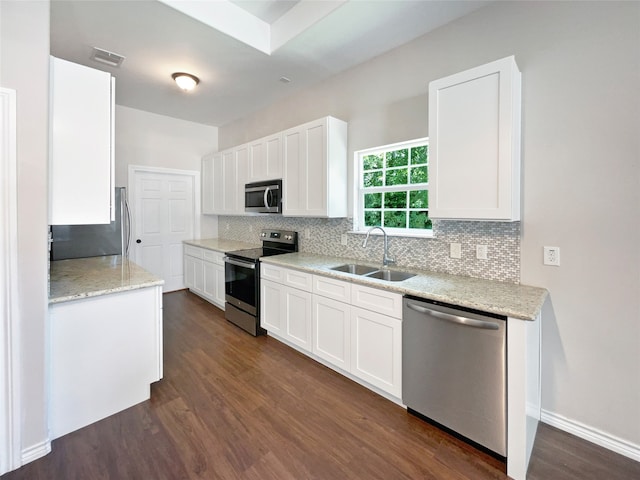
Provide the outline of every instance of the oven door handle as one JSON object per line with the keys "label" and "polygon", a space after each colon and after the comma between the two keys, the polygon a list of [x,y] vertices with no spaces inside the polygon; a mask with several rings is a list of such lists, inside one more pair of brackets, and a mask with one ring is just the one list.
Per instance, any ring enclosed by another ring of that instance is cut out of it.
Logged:
{"label": "oven door handle", "polygon": [[227,263],[238,266],[255,270],[256,267],[254,263],[245,262],[227,257],[226,256],[222,259]]}

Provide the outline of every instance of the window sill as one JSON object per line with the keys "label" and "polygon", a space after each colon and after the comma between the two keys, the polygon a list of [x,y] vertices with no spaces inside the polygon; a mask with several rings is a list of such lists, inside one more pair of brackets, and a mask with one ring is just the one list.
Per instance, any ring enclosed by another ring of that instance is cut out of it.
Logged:
{"label": "window sill", "polygon": [[[432,230],[427,233],[410,233],[387,231],[387,237],[395,237],[418,238],[423,238],[428,239],[435,238]],[[368,230],[353,230],[346,233],[350,234],[365,235],[368,233]],[[371,236],[383,236],[379,229],[371,232]]]}

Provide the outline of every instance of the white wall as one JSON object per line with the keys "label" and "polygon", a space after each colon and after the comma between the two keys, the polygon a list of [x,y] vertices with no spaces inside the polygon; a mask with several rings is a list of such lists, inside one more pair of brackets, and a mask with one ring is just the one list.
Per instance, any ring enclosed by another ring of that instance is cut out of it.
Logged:
{"label": "white wall", "polygon": [[[543,408],[550,413],[632,445],[640,452],[640,224],[640,2],[497,2],[399,48],[241,120],[220,128],[221,149],[326,115],[336,116],[349,122],[349,151],[427,135],[427,84],[431,80],[513,54],[523,74],[523,205],[521,282],[549,288],[554,313],[543,320]],[[562,247],[561,267],[542,266],[542,245]]]}
{"label": "white wall", "polygon": [[21,439],[23,455],[32,458],[48,453],[48,440],[45,387],[45,341],[47,310],[48,152],[49,46],[49,1],[26,2],[2,0],[0,4],[0,86],[17,90],[18,244],[18,278],[21,346],[21,367],[24,374],[20,377],[21,386],[22,434]]}
{"label": "white wall", "polygon": [[[128,165],[138,165],[201,171],[201,156],[217,150],[219,128],[116,105],[116,157],[116,186],[128,186]],[[202,215],[200,221],[200,238],[217,237],[217,216]]]}

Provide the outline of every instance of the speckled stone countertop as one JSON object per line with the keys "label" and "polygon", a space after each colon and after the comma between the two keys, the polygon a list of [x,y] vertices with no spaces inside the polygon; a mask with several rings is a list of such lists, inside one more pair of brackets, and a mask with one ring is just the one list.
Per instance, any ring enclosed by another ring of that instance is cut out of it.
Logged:
{"label": "speckled stone countertop", "polygon": [[391,267],[394,270],[399,270],[416,274],[416,276],[400,282],[392,282],[331,270],[332,267],[352,263],[379,267],[379,264],[350,259],[303,253],[292,253],[261,258],[262,262],[322,275],[360,284],[447,303],[524,320],[535,320],[548,294],[547,289],[536,287],[419,270]]}
{"label": "speckled stone countertop", "polygon": [[53,261],[50,265],[50,287],[49,304],[53,304],[125,291],[155,286],[164,284],[164,280],[158,278],[131,261],[118,255]]}
{"label": "speckled stone countertop", "polygon": [[244,249],[257,248],[261,246],[260,242],[252,243],[215,238],[211,238],[209,239],[204,239],[184,240],[183,243],[190,245],[220,252],[227,252]]}

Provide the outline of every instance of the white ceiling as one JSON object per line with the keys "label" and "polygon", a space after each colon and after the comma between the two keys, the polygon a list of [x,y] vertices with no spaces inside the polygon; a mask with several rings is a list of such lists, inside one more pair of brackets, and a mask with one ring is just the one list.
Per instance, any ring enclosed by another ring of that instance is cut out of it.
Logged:
{"label": "white ceiling", "polygon": [[[436,0],[263,0],[202,0],[198,1],[154,0],[51,0],[51,53],[55,56],[110,72],[116,77],[116,104],[219,127],[266,106],[292,93],[388,51],[429,31],[486,5],[490,1]],[[202,80],[194,92],[184,93],[172,82],[171,74],[178,71],[190,72]],[[119,68],[107,66],[90,59],[93,46],[127,57]],[[292,80],[284,84],[279,79],[284,76]],[[189,16],[175,9],[189,10]]]}

